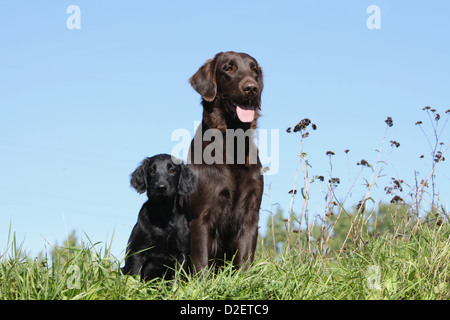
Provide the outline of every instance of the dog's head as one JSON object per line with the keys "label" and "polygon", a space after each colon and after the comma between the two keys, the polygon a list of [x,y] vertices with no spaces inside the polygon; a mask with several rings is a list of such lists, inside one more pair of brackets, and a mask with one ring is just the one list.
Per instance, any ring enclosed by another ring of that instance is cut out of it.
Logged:
{"label": "dog's head", "polygon": [[131,175],[131,185],[139,193],[147,192],[148,199],[161,200],[173,198],[176,194],[184,196],[188,195],[196,189],[197,183],[197,178],[187,166],[183,164],[181,160],[174,158],[170,155],[166,154],[160,154],[152,157],[144,159],[140,165]]}
{"label": "dog's head", "polygon": [[258,112],[261,108],[261,95],[263,87],[263,79],[262,70],[257,61],[248,54],[229,51],[218,53],[214,58],[209,60],[189,79],[192,86],[203,98],[204,106],[213,106],[213,101],[220,101],[225,110],[232,118],[244,123],[251,123],[257,118]]}

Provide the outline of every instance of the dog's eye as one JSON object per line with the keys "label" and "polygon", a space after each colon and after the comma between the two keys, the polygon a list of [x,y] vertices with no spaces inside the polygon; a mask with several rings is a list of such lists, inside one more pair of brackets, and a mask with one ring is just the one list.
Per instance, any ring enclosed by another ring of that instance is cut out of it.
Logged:
{"label": "dog's eye", "polygon": [[253,69],[252,69],[255,74],[258,74],[259,71],[258,70],[255,66]]}
{"label": "dog's eye", "polygon": [[173,174],[177,171],[172,167],[168,169],[169,174]]}
{"label": "dog's eye", "polygon": [[226,66],[224,69],[224,70],[228,72],[233,71],[233,66],[231,65]]}
{"label": "dog's eye", "polygon": [[151,175],[155,175],[156,171],[154,168],[150,168],[149,173]]}

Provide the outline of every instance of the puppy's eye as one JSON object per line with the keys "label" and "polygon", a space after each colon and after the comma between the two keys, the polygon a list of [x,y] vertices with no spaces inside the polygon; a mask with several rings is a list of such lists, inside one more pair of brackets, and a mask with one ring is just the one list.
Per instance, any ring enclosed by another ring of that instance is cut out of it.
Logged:
{"label": "puppy's eye", "polygon": [[233,66],[231,65],[226,66],[224,69],[224,70],[228,72],[233,71]]}
{"label": "puppy's eye", "polygon": [[150,168],[149,173],[151,175],[155,175],[156,171],[154,168]]}
{"label": "puppy's eye", "polygon": [[171,174],[177,173],[176,172],[176,170],[172,167],[168,169],[168,173]]}
{"label": "puppy's eye", "polygon": [[258,70],[255,66],[253,69],[252,69],[255,74],[258,74],[259,71]]}

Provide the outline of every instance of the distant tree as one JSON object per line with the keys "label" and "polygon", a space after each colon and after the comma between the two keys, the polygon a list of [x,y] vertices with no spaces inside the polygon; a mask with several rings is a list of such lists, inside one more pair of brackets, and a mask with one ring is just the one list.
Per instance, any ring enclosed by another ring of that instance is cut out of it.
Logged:
{"label": "distant tree", "polygon": [[[354,245],[357,241],[361,242],[367,239],[384,235],[394,236],[404,234],[406,226],[410,223],[412,218],[407,205],[394,203],[390,204],[381,203],[377,208],[367,212],[355,206],[351,211],[341,212],[340,216],[337,212],[328,216],[328,231],[322,221],[316,221],[309,229],[303,228],[300,230],[298,224],[295,219],[291,219],[291,227],[290,242],[291,250],[298,251],[299,247],[299,231],[300,233],[300,247],[301,251],[307,251],[325,253],[329,253],[338,252],[344,243],[348,246]],[[271,215],[268,220],[265,235],[260,235],[258,250],[262,250],[267,254],[274,255],[278,255],[286,249],[287,239],[287,229],[288,220],[283,214],[283,210],[278,206],[273,216],[273,224]]]}
{"label": "distant tree", "polygon": [[409,205],[393,203],[389,204],[385,203],[381,203],[374,209],[368,212],[364,210],[359,210],[360,208],[356,206],[348,213],[342,212],[337,222],[337,215],[333,215],[331,219],[334,226],[330,239],[327,244],[331,251],[336,250],[340,250],[346,239],[348,244],[358,240],[362,240],[365,238],[372,238],[387,234],[393,236],[404,233],[406,227],[412,218],[408,209]]}
{"label": "distant tree", "polygon": [[[260,239],[262,239],[258,242],[259,246],[258,249],[263,250],[267,253],[274,256],[280,253],[285,249],[287,242],[287,231],[288,219],[284,217],[282,209],[278,205],[276,211],[272,216],[272,213],[268,220],[266,231],[265,235],[260,235]],[[290,243],[297,243],[297,234],[291,231],[290,238]],[[290,230],[298,230],[298,226],[292,218]],[[261,244],[263,247],[262,249]]]}

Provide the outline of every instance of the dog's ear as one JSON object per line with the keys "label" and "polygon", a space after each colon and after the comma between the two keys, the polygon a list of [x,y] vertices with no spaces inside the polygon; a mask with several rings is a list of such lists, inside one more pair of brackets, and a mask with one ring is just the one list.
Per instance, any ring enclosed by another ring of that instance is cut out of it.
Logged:
{"label": "dog's ear", "polygon": [[257,67],[259,72],[257,80],[259,84],[260,88],[259,93],[259,95],[257,99],[257,106],[260,111],[261,109],[261,96],[264,85],[263,80],[263,72],[261,67],[257,64]]}
{"label": "dog's ear", "polygon": [[181,169],[179,181],[178,186],[178,193],[181,195],[187,196],[188,195],[195,191],[197,187],[197,178],[191,170],[185,165],[184,164],[180,164]]}
{"label": "dog's ear", "polygon": [[210,59],[206,61],[204,65],[191,77],[189,81],[192,86],[202,97],[205,101],[210,102],[214,100],[216,96],[217,92],[216,75],[216,66],[217,54],[214,59]]}
{"label": "dog's ear", "polygon": [[140,194],[144,193],[147,189],[147,185],[146,176],[147,166],[148,166],[150,162],[150,158],[146,158],[136,170],[131,174],[130,183],[133,188]]}

